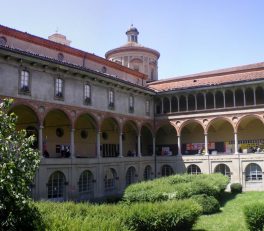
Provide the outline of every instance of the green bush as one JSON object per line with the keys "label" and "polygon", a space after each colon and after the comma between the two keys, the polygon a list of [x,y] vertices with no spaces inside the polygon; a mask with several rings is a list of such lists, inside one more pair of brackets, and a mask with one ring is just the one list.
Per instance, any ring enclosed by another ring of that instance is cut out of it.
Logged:
{"label": "green bush", "polygon": [[195,195],[190,198],[192,199],[196,202],[202,207],[203,213],[204,214],[210,214],[218,212],[220,209],[220,205],[218,201],[215,197],[206,195],[204,194],[200,194],[202,195]]}
{"label": "green bush", "polygon": [[16,126],[17,116],[13,113],[8,113],[11,106],[12,100],[3,100],[0,106],[0,230],[43,230],[44,226],[42,225],[41,216],[31,202],[29,195],[29,186],[32,182],[39,164],[40,159],[38,151],[34,150],[32,147],[34,140],[33,136],[28,137],[25,130],[17,131]]}
{"label": "green bush", "polygon": [[250,231],[260,231],[264,230],[264,204],[262,203],[257,203],[253,204],[245,206],[244,211],[246,223]]}
{"label": "green bush", "polygon": [[230,185],[231,192],[235,194],[242,193],[242,185],[239,183],[234,183]]}
{"label": "green bush", "polygon": [[185,199],[189,198],[194,195],[205,194],[209,196],[213,196],[218,199],[221,195],[225,189],[229,181],[229,179],[221,174],[212,174],[190,175],[185,174],[183,175],[177,175],[156,179],[152,181],[143,182],[131,185],[128,187],[126,189],[123,196],[123,200],[130,203],[135,202],[151,202],[164,201],[172,199]]}
{"label": "green bush", "polygon": [[125,217],[124,222],[129,229],[129,230],[142,231],[162,231],[160,230],[168,231],[172,231],[176,230],[183,231],[191,230],[192,227],[201,213],[202,211],[201,206],[191,200],[183,200],[181,201],[162,202],[152,203],[139,203],[131,204],[130,213]]}

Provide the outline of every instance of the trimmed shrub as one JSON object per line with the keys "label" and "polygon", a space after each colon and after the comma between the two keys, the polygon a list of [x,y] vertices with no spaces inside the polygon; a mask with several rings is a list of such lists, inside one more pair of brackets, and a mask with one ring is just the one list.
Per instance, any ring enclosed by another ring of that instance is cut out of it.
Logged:
{"label": "trimmed shrub", "polygon": [[264,228],[264,204],[262,203],[257,203],[253,204],[245,206],[244,211],[246,223],[250,231],[262,231]]}
{"label": "trimmed shrub", "polygon": [[159,231],[161,230],[172,231],[176,230],[183,231],[191,230],[192,227],[201,213],[203,208],[195,202],[191,200],[183,200],[181,201],[162,202],[152,203],[146,203],[132,204],[130,208],[130,213],[125,217],[124,222],[129,230],[142,231]]}
{"label": "trimmed shrub", "polygon": [[231,193],[238,194],[238,193],[242,193],[242,185],[239,183],[234,183],[230,185]]}
{"label": "trimmed shrub", "polygon": [[137,202],[151,202],[164,201],[174,199],[185,199],[189,198],[194,195],[205,194],[209,196],[213,196],[218,199],[221,195],[229,182],[229,179],[221,174],[212,174],[190,175],[185,174],[183,175],[177,175],[156,179],[152,181],[143,182],[134,184],[127,187],[124,193],[123,200],[128,203]]}
{"label": "trimmed shrub", "polygon": [[199,195],[195,195],[190,198],[192,199],[196,202],[202,207],[203,213],[204,214],[210,214],[218,212],[220,209],[220,205],[217,199],[212,196],[204,195],[206,194],[203,194]]}

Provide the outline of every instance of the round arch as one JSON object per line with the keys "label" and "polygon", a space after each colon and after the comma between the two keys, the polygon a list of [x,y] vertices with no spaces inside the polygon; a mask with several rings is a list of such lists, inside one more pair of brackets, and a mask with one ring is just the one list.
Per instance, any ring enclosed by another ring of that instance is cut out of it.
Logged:
{"label": "round arch", "polygon": [[184,122],[180,128],[181,146],[181,150],[183,155],[191,155],[201,153],[204,148],[204,127],[203,127],[201,122],[197,120],[188,120]]}
{"label": "round arch", "polygon": [[264,128],[263,120],[260,116],[256,115],[247,115],[241,118],[240,118],[237,124],[236,128],[238,140],[238,150],[239,152],[248,153],[263,152],[264,150],[264,136],[263,132]]}
{"label": "round arch", "polygon": [[137,177],[136,170],[134,166],[131,166],[127,169],[126,174],[126,186],[127,186],[136,182],[137,181]]}
{"label": "round arch", "polygon": [[138,150],[138,129],[137,125],[134,121],[130,120],[126,120],[124,124],[123,125],[122,138],[123,146],[123,150],[124,156],[134,156],[139,153]]}
{"label": "round arch", "polygon": [[71,143],[70,134],[72,127],[72,123],[67,114],[63,111],[59,109],[55,109],[51,110],[50,110],[45,114],[43,125],[44,125],[43,134],[43,153],[45,157],[51,157],[55,158],[62,157],[70,157],[71,153],[70,152],[70,145]]}
{"label": "round arch", "polygon": [[112,117],[106,117],[101,123],[100,129],[101,133],[101,137],[100,141],[101,141],[102,152],[101,152],[103,157],[117,157],[119,154],[120,156],[119,144],[120,140],[119,142],[120,129],[121,129],[120,125],[116,119]]}
{"label": "round arch", "polygon": [[234,142],[234,127],[232,122],[230,119],[223,117],[218,117],[213,119],[207,124],[206,131],[208,135],[208,147],[209,153],[214,154],[220,153],[229,154],[233,153],[235,151]]}
{"label": "round arch", "polygon": [[157,156],[158,155],[177,155],[178,153],[177,136],[177,132],[175,127],[170,123],[165,123],[161,126],[159,126],[159,127],[156,131],[156,136],[155,134],[156,140],[156,148],[155,148]]}
{"label": "round arch", "polygon": [[146,165],[148,166],[145,166],[144,170],[143,177],[145,181],[150,180],[154,177],[153,176],[152,167],[150,165]]}
{"label": "round arch", "polygon": [[141,139],[141,152],[142,156],[149,156],[153,155],[153,132],[149,124],[147,123],[143,123],[140,129]]}

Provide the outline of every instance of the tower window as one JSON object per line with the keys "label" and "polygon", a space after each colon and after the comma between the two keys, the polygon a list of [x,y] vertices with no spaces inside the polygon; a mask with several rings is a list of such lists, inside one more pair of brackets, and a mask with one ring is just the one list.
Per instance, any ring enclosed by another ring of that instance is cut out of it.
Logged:
{"label": "tower window", "polygon": [[150,101],[148,100],[146,100],[146,106],[145,104],[146,108],[146,114],[149,115],[150,113]]}

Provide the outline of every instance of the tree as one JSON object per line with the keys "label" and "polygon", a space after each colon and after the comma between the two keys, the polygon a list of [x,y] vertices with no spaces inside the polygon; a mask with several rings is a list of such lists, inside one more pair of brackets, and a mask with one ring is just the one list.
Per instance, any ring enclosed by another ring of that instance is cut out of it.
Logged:
{"label": "tree", "polygon": [[40,214],[32,202],[29,192],[29,187],[32,183],[37,169],[39,165],[40,160],[38,151],[31,148],[34,141],[34,136],[27,137],[26,130],[16,131],[16,125],[17,117],[14,113],[8,114],[12,101],[5,99],[0,104],[0,230],[38,230],[42,227]]}

